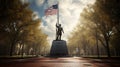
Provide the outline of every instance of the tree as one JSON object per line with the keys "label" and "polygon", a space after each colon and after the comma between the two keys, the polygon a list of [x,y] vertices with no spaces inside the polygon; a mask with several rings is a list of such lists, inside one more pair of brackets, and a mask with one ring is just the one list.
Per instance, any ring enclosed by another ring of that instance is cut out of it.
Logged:
{"label": "tree", "polygon": [[[0,14],[1,12],[0,17],[0,34],[4,34],[5,37],[4,42],[4,43],[7,42],[9,43],[6,43],[10,45],[10,56],[12,56],[14,54],[16,45],[19,43],[23,44],[22,45],[26,44],[27,40],[29,42],[31,41],[32,43],[38,41],[39,43],[37,44],[41,44],[44,40],[47,41],[46,38],[47,40],[47,36],[43,33],[42,32],[40,28],[40,19],[34,19],[35,16],[34,15],[32,10],[28,7],[30,5],[27,3],[23,3],[19,0],[1,0],[0,3]],[[34,40],[34,39],[37,41],[32,41],[28,39],[33,38],[32,40]],[[39,38],[40,41],[36,40],[37,39],[35,38]],[[46,36],[44,38],[40,37],[42,36]],[[35,33],[31,34],[31,31]],[[43,40],[43,41],[41,40],[42,38]]]}
{"label": "tree", "polygon": [[[72,38],[69,38],[71,39],[74,38],[75,40],[73,41],[77,41],[73,44],[80,43],[82,43],[82,39],[86,44],[87,43],[87,46],[91,43],[90,42],[94,42],[96,38],[96,43],[98,39],[99,40],[98,42],[100,45],[100,43],[105,47],[106,51],[108,57],[111,57],[110,52],[111,49],[110,48],[114,47],[116,48],[117,45],[115,47],[115,43],[116,44],[118,44],[119,38],[115,38],[120,34],[119,32],[120,28],[119,29],[120,25],[120,22],[119,24],[120,19],[117,18],[120,18],[119,14],[120,14],[119,10],[120,6],[120,1],[118,0],[97,0],[94,5],[88,5],[88,7],[84,9],[82,13],[81,14],[82,21],[81,20],[80,23],[79,23],[77,28],[78,30],[73,33]],[[84,34],[84,35],[88,37],[84,37],[87,40],[89,40],[89,43],[88,43],[86,42],[88,41],[85,42],[86,41],[79,35]],[[75,37],[77,32],[77,36],[78,35],[81,37],[77,37],[77,39],[75,39]],[[84,32],[79,30],[83,29],[84,31]],[[85,23],[82,25],[81,24],[81,22]],[[89,37],[93,39],[91,39],[87,38]],[[71,40],[70,43],[73,43]],[[99,48],[101,49],[100,46]],[[82,26],[82,28],[80,27]],[[114,44],[113,46],[113,42]],[[118,51],[117,49],[116,51]],[[111,42],[112,40],[112,43]]]}
{"label": "tree", "polygon": [[[108,57],[111,57],[110,52],[110,44],[111,36],[116,33],[113,31],[114,27],[115,27],[118,32],[120,30],[118,29],[119,23],[119,18],[118,20],[120,12],[119,13],[120,4],[119,6],[120,2],[120,1],[116,0],[97,0],[95,4],[92,6],[89,5],[87,9],[86,9],[82,15],[83,17],[89,20],[95,24],[99,31],[99,35],[98,38],[99,36],[99,41],[103,44],[106,49],[106,50]],[[114,4],[116,5],[113,5]]]}
{"label": "tree", "polygon": [[[73,51],[74,51],[77,47],[80,55],[78,56],[82,55],[86,56],[85,55],[87,56],[92,54],[92,48],[94,47],[95,39],[93,39],[94,37],[93,36],[93,32],[91,28],[95,26],[92,26],[92,23],[89,23],[89,24],[85,21],[81,21],[83,22],[78,23],[78,25],[75,29],[75,32],[74,30],[71,36],[68,41],[69,41],[68,45],[69,44],[68,46],[70,47],[69,50],[69,52],[70,50],[72,54],[72,52]],[[72,49],[72,51],[71,51],[71,47]],[[82,18],[81,20],[83,20]]]}

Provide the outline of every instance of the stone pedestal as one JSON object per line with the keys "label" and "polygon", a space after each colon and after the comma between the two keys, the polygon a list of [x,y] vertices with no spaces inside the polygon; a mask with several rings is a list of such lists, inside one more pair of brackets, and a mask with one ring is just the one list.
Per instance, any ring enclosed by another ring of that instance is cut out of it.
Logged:
{"label": "stone pedestal", "polygon": [[66,41],[62,40],[54,40],[52,43],[51,49],[50,52],[50,56],[52,56],[52,57],[56,56],[59,57],[57,56],[65,57],[63,56],[68,56],[68,51],[66,43]]}

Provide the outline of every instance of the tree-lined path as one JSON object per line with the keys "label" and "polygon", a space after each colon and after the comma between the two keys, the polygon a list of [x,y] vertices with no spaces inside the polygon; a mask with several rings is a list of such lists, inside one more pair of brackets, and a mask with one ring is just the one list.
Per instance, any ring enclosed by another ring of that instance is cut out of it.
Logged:
{"label": "tree-lined path", "polygon": [[[0,0],[0,67],[120,67],[120,14],[120,0],[95,0],[94,4],[88,4],[86,3],[92,1],[92,0]],[[60,33],[60,38],[58,37],[55,39],[62,42],[58,42],[54,45],[58,44],[57,49],[65,48],[66,50],[55,50],[52,52],[56,51],[56,52],[52,57],[52,58],[47,56],[51,56],[50,52],[51,46],[51,42],[52,42],[55,35],[55,29],[56,31],[54,24],[55,24],[57,20],[61,23],[55,27],[61,29],[57,31],[61,32]],[[63,30],[62,28],[63,27],[64,27],[65,32],[65,36],[62,36],[63,39],[61,39],[61,33]],[[69,57],[61,57],[53,58],[54,55],[61,56],[71,56]],[[60,4],[58,3],[53,3],[50,1],[60,1]],[[61,47],[61,45],[65,45],[66,46],[67,43],[67,47]],[[64,54],[65,51],[66,51],[65,55],[61,55],[59,54]],[[40,4],[38,6],[38,1],[39,1]],[[65,42],[61,41],[65,39]],[[57,5],[61,5],[59,6],[60,10]],[[51,15],[47,16],[49,13]],[[62,24],[63,26],[61,27],[61,25],[60,24]],[[84,9],[82,8],[84,5]],[[57,14],[58,16],[55,15]],[[78,57],[73,57],[76,56]],[[88,57],[90,58],[85,58]],[[60,43],[60,47],[59,46]]]}

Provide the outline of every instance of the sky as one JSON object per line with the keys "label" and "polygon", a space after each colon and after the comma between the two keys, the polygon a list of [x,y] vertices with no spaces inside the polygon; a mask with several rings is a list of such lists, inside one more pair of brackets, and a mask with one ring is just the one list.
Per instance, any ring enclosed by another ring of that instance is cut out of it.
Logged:
{"label": "sky", "polygon": [[55,25],[57,21],[57,17],[56,13],[55,15],[44,16],[46,15],[44,13],[46,9],[53,5],[54,5],[59,1],[59,22],[62,26],[64,30],[64,34],[62,35],[62,39],[67,41],[69,36],[71,35],[71,33],[75,28],[78,22],[79,24],[80,22],[80,14],[85,7],[89,4],[94,4],[95,0],[22,0],[24,2],[30,2],[30,7],[34,12],[37,16],[36,18],[40,18],[42,21],[42,23],[40,27],[41,27],[43,32],[48,35],[48,40],[50,44],[54,39],[55,41],[55,37],[56,29]]}

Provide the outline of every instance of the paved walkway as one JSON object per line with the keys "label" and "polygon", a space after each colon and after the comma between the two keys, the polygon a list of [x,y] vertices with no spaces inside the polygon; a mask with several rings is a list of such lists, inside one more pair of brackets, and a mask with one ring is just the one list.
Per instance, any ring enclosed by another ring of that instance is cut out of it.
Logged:
{"label": "paved walkway", "polygon": [[105,59],[107,60],[93,59],[88,58],[74,57],[69,57],[67,58],[36,58],[22,59],[7,59],[3,60],[5,59],[0,60],[0,67],[120,67],[120,61],[113,60],[109,60]]}

